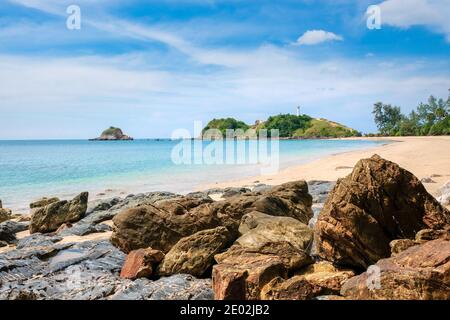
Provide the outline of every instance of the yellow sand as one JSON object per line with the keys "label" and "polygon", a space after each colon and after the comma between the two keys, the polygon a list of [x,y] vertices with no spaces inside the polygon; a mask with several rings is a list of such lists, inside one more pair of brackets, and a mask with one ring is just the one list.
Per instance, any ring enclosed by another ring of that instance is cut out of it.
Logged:
{"label": "yellow sand", "polygon": [[[212,188],[216,188],[250,186],[260,183],[276,185],[291,181],[299,180],[303,179],[308,180],[327,180],[334,181],[349,174],[358,160],[369,157],[376,153],[382,157],[397,163],[404,168],[410,171],[420,179],[434,175],[440,175],[432,178],[437,183],[428,183],[424,184],[428,191],[435,195],[438,188],[448,181],[450,181],[450,136],[438,137],[406,137],[384,138],[380,140],[390,140],[395,142],[390,144],[373,147],[363,150],[353,151],[329,156],[306,164],[295,166],[279,171],[277,174],[268,176],[259,176],[223,183],[210,184],[202,187],[202,189]],[[358,139],[373,140],[380,138],[360,138]]]}

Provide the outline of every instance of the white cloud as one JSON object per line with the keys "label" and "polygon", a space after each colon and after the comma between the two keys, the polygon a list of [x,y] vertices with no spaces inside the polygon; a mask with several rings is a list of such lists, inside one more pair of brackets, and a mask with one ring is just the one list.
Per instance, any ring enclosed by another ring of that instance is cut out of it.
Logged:
{"label": "white cloud", "polygon": [[326,31],[322,30],[307,30],[303,35],[298,38],[296,44],[301,45],[313,45],[329,41],[342,41],[343,39],[344,38],[331,32]]}
{"label": "white cloud", "polygon": [[445,35],[448,42],[450,42],[450,19],[448,15],[450,11],[450,0],[388,0],[380,3],[381,13],[381,23],[402,28],[408,28],[412,26],[425,26],[431,29],[431,30]]}

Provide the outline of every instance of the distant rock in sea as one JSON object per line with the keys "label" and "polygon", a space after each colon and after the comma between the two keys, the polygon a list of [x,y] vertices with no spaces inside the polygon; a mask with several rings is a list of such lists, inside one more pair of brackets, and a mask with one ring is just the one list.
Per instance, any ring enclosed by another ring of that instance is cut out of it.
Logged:
{"label": "distant rock in sea", "polygon": [[92,141],[103,141],[122,140],[133,140],[133,138],[126,135],[123,132],[120,128],[112,127],[111,125],[111,127],[102,132],[102,133],[99,138],[89,139]]}

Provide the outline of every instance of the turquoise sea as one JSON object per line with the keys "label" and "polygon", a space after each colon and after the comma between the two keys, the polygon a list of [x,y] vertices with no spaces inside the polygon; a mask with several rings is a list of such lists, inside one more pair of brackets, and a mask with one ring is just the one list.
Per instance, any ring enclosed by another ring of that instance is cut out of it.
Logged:
{"label": "turquoise sea", "polygon": [[[259,175],[263,164],[259,163],[247,164],[175,164],[171,156],[175,147],[181,142],[161,139],[157,140],[113,141],[108,142],[76,140],[14,141],[0,141],[0,197],[4,206],[19,211],[26,211],[29,202],[43,196],[58,196],[62,198],[69,198],[82,191],[89,191],[92,198],[98,196],[120,195],[124,196],[131,193],[154,191],[168,191],[184,193],[192,191],[203,185]],[[378,141],[334,140],[280,140],[279,145],[279,157],[280,169],[313,160],[330,154],[371,147],[384,142]],[[244,143],[246,150],[250,150],[249,142],[227,141],[235,146],[228,145],[235,158],[243,150],[238,148],[238,143]],[[197,141],[201,148],[192,152],[192,158],[200,152],[200,159],[206,148],[217,142]]]}

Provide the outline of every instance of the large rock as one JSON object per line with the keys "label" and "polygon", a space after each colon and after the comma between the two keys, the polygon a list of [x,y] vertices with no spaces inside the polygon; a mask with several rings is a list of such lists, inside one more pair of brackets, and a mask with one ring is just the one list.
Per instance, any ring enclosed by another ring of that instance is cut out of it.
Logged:
{"label": "large rock", "polygon": [[43,207],[55,202],[59,202],[60,200],[60,199],[56,197],[46,198],[48,197],[44,197],[40,199],[33,202],[29,205],[31,209]]}
{"label": "large rock", "polygon": [[265,300],[308,300],[319,296],[328,295],[338,295],[343,284],[349,279],[355,275],[353,271],[344,269],[340,269],[327,262],[320,262],[309,266],[296,273],[294,277],[286,280],[279,277],[274,279],[264,287],[261,294],[261,298]]}
{"label": "large rock", "polygon": [[303,250],[297,248],[289,242],[283,241],[277,242],[267,242],[251,247],[244,247],[237,244],[233,246],[223,253],[215,256],[215,260],[219,263],[236,260],[237,262],[241,256],[248,255],[258,255],[271,256],[280,260],[287,271],[294,271],[312,263],[313,263],[313,259]]}
{"label": "large rock", "polygon": [[143,278],[150,277],[153,273],[153,271],[158,264],[162,261],[164,257],[164,253],[158,250],[155,250],[151,248],[145,249],[140,249],[132,251],[127,255],[125,262],[121,270],[120,277],[122,278],[134,280],[139,278]]}
{"label": "large rock", "polygon": [[225,200],[215,202],[211,199],[206,197],[181,197],[157,202],[153,204],[130,209],[122,212],[113,218],[114,228],[111,242],[126,252],[140,248],[151,247],[166,252],[182,238],[193,234],[199,231],[224,226],[231,230],[237,230],[242,216],[251,212],[256,211],[275,216],[287,216],[295,218],[302,222],[307,223],[312,216],[311,203],[311,197],[308,193],[307,184],[303,181],[298,181],[275,187],[269,191],[262,194],[258,193],[245,193],[240,196],[235,196]]}
{"label": "large rock", "polygon": [[217,260],[223,260],[225,257],[236,256],[244,252],[255,253],[278,256],[282,261],[287,270],[292,271],[296,270],[308,264],[312,263],[312,259],[309,255],[309,248],[312,242],[313,236],[313,231],[307,226],[301,222],[291,217],[278,217],[256,212],[251,212],[243,217],[238,231],[243,235],[235,241],[235,245],[226,252],[217,256]]}
{"label": "large rock", "polygon": [[294,218],[306,224],[311,218],[313,214],[311,207],[312,203],[312,198],[308,191],[308,184],[304,181],[296,181],[287,183],[274,187],[267,191],[263,192],[258,192],[246,193],[240,196],[233,197],[224,201],[215,202],[212,211],[219,215],[233,218],[239,221],[244,214],[250,213],[255,211],[274,216],[285,216]]}
{"label": "large rock", "polygon": [[11,219],[11,214],[12,214],[11,210],[3,208],[0,208],[0,223]]}
{"label": "large rock", "polygon": [[212,199],[200,198],[181,197],[176,199],[165,200],[158,202],[153,205],[148,205],[130,209],[124,211],[115,216],[113,220],[114,224],[111,242],[116,246],[126,252],[141,248],[151,247],[166,253],[182,238],[193,234],[202,230],[214,228],[220,225],[220,221],[216,216],[212,215],[206,210],[198,210],[193,213],[191,209],[203,204],[212,202]]}
{"label": "large rock", "polygon": [[313,231],[305,224],[291,217],[276,217],[256,212],[252,212],[252,213],[245,215],[242,219],[239,230],[243,235],[236,240],[236,244],[250,248],[258,247],[262,244],[269,242],[287,242],[292,244],[296,249],[307,250],[313,239]]}
{"label": "large rock", "polygon": [[34,209],[31,219],[30,228],[30,233],[40,232],[42,233],[56,231],[62,224],[75,222],[84,217],[87,208],[88,194],[87,192],[83,192],[72,200],[70,201],[61,201],[53,202],[45,206]]}
{"label": "large rock", "polygon": [[450,241],[439,239],[437,240],[429,241],[421,245],[414,246],[391,258],[381,260],[361,275],[352,278],[345,283],[341,291],[342,295],[352,299],[366,299],[423,300],[438,300],[450,300]]}
{"label": "large rock", "polygon": [[390,256],[389,242],[396,239],[413,239],[418,231],[425,228],[442,229],[450,223],[450,213],[438,203],[434,197],[427,193],[424,187],[414,175],[392,162],[382,159],[377,154],[369,159],[364,159],[359,161],[350,175],[338,181],[327,201],[318,219],[316,226],[316,239],[318,255],[326,260],[341,264],[364,269],[382,258]]}
{"label": "large rock", "polygon": [[442,205],[446,206],[450,206],[450,181],[447,182],[447,183],[438,190],[439,195],[437,199]]}
{"label": "large rock", "polygon": [[213,267],[212,277],[214,294],[216,300],[259,300],[261,291],[264,286],[273,279],[277,277],[286,278],[288,273],[282,261],[278,256],[247,252],[243,252],[239,255],[234,255],[221,258],[216,258],[219,263]]}
{"label": "large rock", "polygon": [[199,277],[203,276],[212,266],[214,262],[214,256],[223,250],[231,241],[235,239],[234,234],[224,227],[218,227],[214,229],[200,231],[190,236],[181,239],[166,255],[163,261],[159,266],[158,271],[158,275],[170,275],[179,273],[190,274]]}

